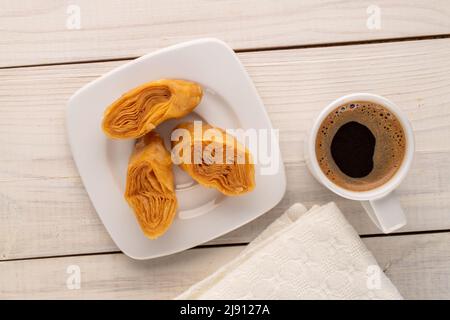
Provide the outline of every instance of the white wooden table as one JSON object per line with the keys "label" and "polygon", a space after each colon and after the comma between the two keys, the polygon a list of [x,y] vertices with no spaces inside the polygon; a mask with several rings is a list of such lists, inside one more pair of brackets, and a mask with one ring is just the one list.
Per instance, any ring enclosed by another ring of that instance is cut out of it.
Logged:
{"label": "white wooden table", "polygon": [[[267,225],[293,203],[302,202],[307,205],[335,201],[372,251],[385,271],[406,298],[450,298],[450,2],[446,0],[378,0],[374,9],[372,1],[258,0],[91,1],[87,0],[65,1],[8,1],[0,0],[0,298],[171,298],[212,272],[235,255]],[[174,43],[205,36],[221,37],[235,49],[254,81],[275,127],[279,128],[282,152],[287,169],[288,185],[285,197],[278,206],[254,222],[202,246],[171,256],[144,262],[131,260],[119,252],[105,230],[91,204],[72,160],[65,131],[65,111],[68,98],[80,87],[104,73],[138,56]],[[316,182],[305,167],[302,147],[306,128],[316,111],[343,94],[357,91],[378,93],[392,99],[407,113],[414,127],[417,143],[416,158],[411,172],[398,191],[408,219],[408,225],[392,235],[383,235],[370,223],[359,203],[337,198]],[[67,267],[77,265],[81,271],[81,289],[68,289]],[[77,17],[77,9],[80,13],[80,29],[72,29]],[[380,8],[380,29],[373,23]]]}

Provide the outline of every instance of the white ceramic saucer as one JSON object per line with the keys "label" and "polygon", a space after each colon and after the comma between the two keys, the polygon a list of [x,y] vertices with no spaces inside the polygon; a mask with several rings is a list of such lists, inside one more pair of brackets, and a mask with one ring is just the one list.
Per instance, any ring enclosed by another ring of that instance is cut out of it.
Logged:
{"label": "white ceramic saucer", "polygon": [[[194,113],[184,119],[201,119],[225,129],[248,128],[271,130],[272,126],[259,96],[251,80],[235,54],[225,43],[215,39],[201,39],[169,47],[136,59],[108,73],[77,91],[70,99],[67,112],[67,127],[69,140],[74,159],[85,187],[97,212],[116,245],[127,255],[136,259],[147,259],[175,253],[198,245],[238,228],[268,211],[280,201],[286,189],[286,178],[277,140],[271,159],[279,164],[276,171],[269,175],[261,175],[261,164],[256,164],[256,188],[249,194],[236,197],[227,197],[214,190],[199,185],[178,168],[174,166],[179,211],[169,231],[156,240],[150,240],[143,235],[132,211],[123,197],[128,161],[134,141],[109,140],[100,129],[104,109],[125,92],[143,83],[162,78],[174,78],[190,80],[201,84],[204,90],[204,97]],[[171,130],[180,120],[170,120],[160,125],[156,130],[168,140]]]}

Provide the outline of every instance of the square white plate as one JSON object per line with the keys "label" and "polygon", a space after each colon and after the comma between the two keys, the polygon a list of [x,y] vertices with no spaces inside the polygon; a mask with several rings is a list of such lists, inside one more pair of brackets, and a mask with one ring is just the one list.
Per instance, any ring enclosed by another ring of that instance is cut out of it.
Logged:
{"label": "square white plate", "polygon": [[[285,193],[286,183],[284,168],[279,151],[278,141],[272,141],[271,159],[277,163],[277,170],[270,175],[261,175],[261,164],[255,162],[256,187],[251,193],[236,197],[224,197],[215,190],[198,185],[176,166],[174,166],[179,211],[170,229],[158,239],[150,240],[143,235],[133,213],[124,198],[125,183],[128,160],[134,144],[133,140],[121,141],[108,139],[101,130],[101,122],[105,108],[127,91],[143,83],[162,78],[176,78],[190,80],[201,84],[204,89],[204,96],[200,104],[187,119],[202,119],[214,125],[227,129],[234,128],[271,130],[272,126],[261,100],[250,78],[235,54],[225,43],[215,39],[201,39],[169,47],[141,57],[110,72],[80,89],[70,99],[67,112],[67,126],[69,141],[74,159],[85,187],[98,214],[116,245],[129,257],[137,259],[147,259],[172,254],[196,246],[240,227],[266,212],[277,204]],[[171,130],[180,120],[171,120],[160,125],[157,129],[167,140]]]}

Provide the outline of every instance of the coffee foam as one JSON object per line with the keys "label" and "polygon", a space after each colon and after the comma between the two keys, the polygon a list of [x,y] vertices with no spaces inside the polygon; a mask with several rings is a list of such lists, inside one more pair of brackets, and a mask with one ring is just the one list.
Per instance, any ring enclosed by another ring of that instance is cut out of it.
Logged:
{"label": "coffee foam", "polygon": [[[322,171],[332,182],[343,188],[354,191],[365,191],[377,188],[391,179],[399,168],[403,160],[406,148],[405,134],[400,122],[394,114],[382,106],[374,103],[363,101],[357,101],[342,105],[330,112],[320,125],[316,139],[316,156]],[[367,127],[375,137],[376,143],[373,158],[374,166],[371,172],[367,176],[360,178],[352,178],[343,173],[336,164],[331,154],[330,148],[334,136],[339,128],[343,125],[351,121],[355,121]]]}

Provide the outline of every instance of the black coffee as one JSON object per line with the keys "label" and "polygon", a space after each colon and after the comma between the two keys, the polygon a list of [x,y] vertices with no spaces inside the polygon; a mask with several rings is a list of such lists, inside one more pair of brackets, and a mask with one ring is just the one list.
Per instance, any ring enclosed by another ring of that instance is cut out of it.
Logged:
{"label": "black coffee", "polygon": [[328,178],[338,185],[346,189],[354,191],[366,191],[382,185],[391,179],[402,163],[406,147],[405,135],[401,124],[394,114],[382,106],[369,102],[359,101],[343,105],[335,109],[325,118],[320,127],[316,140],[316,155],[321,169]]}
{"label": "black coffee", "polygon": [[331,145],[331,154],[334,161],[340,170],[349,177],[356,178],[361,178],[369,175],[373,168],[373,158],[376,140],[374,135],[372,133],[366,126],[355,121],[350,121],[339,128],[333,138]]}

